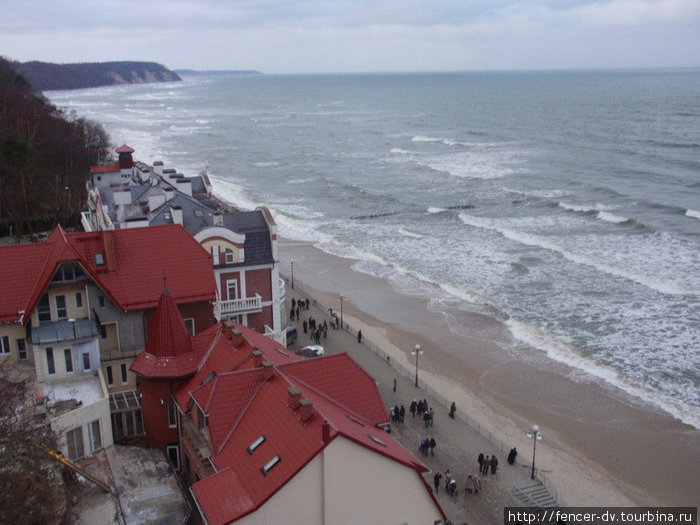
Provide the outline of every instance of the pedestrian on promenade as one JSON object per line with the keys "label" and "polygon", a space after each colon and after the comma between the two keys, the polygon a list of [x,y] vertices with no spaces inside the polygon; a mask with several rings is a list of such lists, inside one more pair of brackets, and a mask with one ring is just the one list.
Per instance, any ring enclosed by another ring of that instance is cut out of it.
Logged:
{"label": "pedestrian on promenade", "polygon": [[304,320],[303,323],[303,330],[304,334],[307,334],[308,325],[306,320]]}
{"label": "pedestrian on promenade", "polygon": [[474,494],[477,495],[482,489],[481,481],[480,477],[476,474],[473,475],[474,485]]}
{"label": "pedestrian on promenade", "polygon": [[300,309],[298,305],[297,304],[296,311],[296,318],[299,319],[300,313]]}
{"label": "pedestrian on promenade", "polygon": [[431,456],[434,456],[434,450],[436,446],[436,441],[433,436],[430,439],[430,452]]}
{"label": "pedestrian on promenade", "polygon": [[397,423],[399,419],[399,417],[400,409],[399,409],[398,405],[395,405],[394,408],[394,418]]}
{"label": "pedestrian on promenade", "polygon": [[295,309],[293,306],[290,311],[290,320],[295,320]]}
{"label": "pedestrian on promenade", "polygon": [[479,471],[480,473],[483,467],[483,463],[485,458],[483,453],[481,453],[478,455],[478,459]]}
{"label": "pedestrian on promenade", "polygon": [[472,474],[468,474],[468,475],[466,479],[465,492],[466,490],[467,494],[472,494],[474,490],[475,486],[474,485],[474,480]]}
{"label": "pedestrian on promenade", "polygon": [[456,405],[454,401],[451,404],[450,410],[449,417],[453,419],[455,418]]}
{"label": "pedestrian on promenade", "polygon": [[401,405],[399,411],[399,422],[403,423],[404,421],[405,413],[405,409],[404,405]]}
{"label": "pedestrian on promenade", "polygon": [[419,446],[419,450],[426,456],[428,455],[429,444],[429,440],[427,439],[422,439],[420,442]]}
{"label": "pedestrian on promenade", "polygon": [[433,427],[433,425],[434,411],[432,407],[429,410],[428,414],[429,416],[429,426],[432,427]]}
{"label": "pedestrian on promenade", "polygon": [[457,482],[454,478],[450,480],[448,490],[448,494],[452,496],[458,495],[457,494]]}
{"label": "pedestrian on promenade", "polygon": [[492,455],[491,458],[490,462],[491,474],[495,475],[497,470],[498,465],[498,461],[495,455]]}
{"label": "pedestrian on promenade", "polygon": [[423,416],[423,419],[425,428],[428,428],[430,419],[430,416],[428,412],[425,412]]}
{"label": "pedestrian on promenade", "polygon": [[481,472],[484,475],[488,475],[488,473],[490,466],[490,457],[487,455],[484,460],[482,467]]}
{"label": "pedestrian on promenade", "polygon": [[305,303],[306,310],[308,310],[310,305],[310,303],[309,298],[306,298]]}
{"label": "pedestrian on promenade", "polygon": [[442,475],[440,472],[436,472],[434,476],[434,482],[435,492],[437,493],[439,492],[439,488],[441,477],[442,479]]}
{"label": "pedestrian on promenade", "polygon": [[296,299],[294,298],[292,298],[291,303],[292,309],[295,309],[296,305]]}
{"label": "pedestrian on promenade", "polygon": [[412,418],[414,418],[416,413],[417,407],[417,401],[414,399],[410,405],[409,410],[411,412],[412,416]]}
{"label": "pedestrian on promenade", "polygon": [[360,343],[362,342],[362,332],[363,331],[359,330],[357,336],[357,342]]}
{"label": "pedestrian on promenade", "polygon": [[507,459],[508,463],[511,465],[513,465],[515,461],[517,454],[517,452],[516,448],[512,448],[509,453]]}
{"label": "pedestrian on promenade", "polygon": [[448,492],[449,490],[449,486],[450,482],[452,479],[452,474],[449,468],[447,469],[446,469],[444,477],[445,477],[445,487]]}
{"label": "pedestrian on promenade", "polygon": [[397,381],[395,377],[393,380],[393,392],[396,392],[397,388]]}

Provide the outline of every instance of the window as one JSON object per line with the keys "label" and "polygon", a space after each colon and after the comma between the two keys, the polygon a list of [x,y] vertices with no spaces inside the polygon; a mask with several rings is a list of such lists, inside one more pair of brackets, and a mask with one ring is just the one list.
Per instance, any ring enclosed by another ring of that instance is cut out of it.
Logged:
{"label": "window", "polygon": [[249,454],[252,455],[255,449],[261,445],[266,439],[264,435],[261,435],[249,446],[246,449]]}
{"label": "window", "polygon": [[106,368],[107,382],[108,386],[113,386],[114,382],[113,377],[113,372],[111,364],[110,366],[106,366]]}
{"label": "window", "polygon": [[179,470],[179,447],[175,443],[171,445],[166,445],[166,449],[168,457],[172,465],[175,470]]}
{"label": "window", "polygon": [[0,338],[0,353],[5,354],[9,354],[10,352],[10,343],[9,336],[2,336],[2,338]]}
{"label": "window", "polygon": [[28,358],[26,343],[26,341],[23,337],[22,339],[17,339],[16,342],[17,349],[18,355],[18,359],[22,361],[27,360]]}
{"label": "window", "polygon": [[265,476],[266,476],[269,471],[280,461],[281,461],[281,457],[278,455],[276,455],[269,461],[260,469],[264,477]]}
{"label": "window", "polygon": [[84,457],[84,449],[83,440],[82,427],[79,427],[66,432],[68,456],[72,460]]}
{"label": "window", "polygon": [[99,325],[100,331],[100,336],[102,340],[107,339],[108,335],[106,325],[101,324]]}
{"label": "window", "polygon": [[95,266],[98,267],[104,266],[104,257],[102,253],[97,253],[94,255],[95,261]]}
{"label": "window", "polygon": [[73,365],[72,354],[71,349],[67,348],[69,349],[64,349],[65,367],[67,373],[72,373],[73,371]]}
{"label": "window", "polygon": [[84,371],[91,371],[90,354],[86,352],[82,354],[83,368]]}
{"label": "window", "polygon": [[75,299],[76,309],[82,309],[83,307],[83,302],[82,293],[80,292],[76,292],[75,295]]}
{"label": "window", "polygon": [[173,428],[177,427],[177,418],[176,407],[174,402],[172,402],[168,404],[168,418],[169,428]]}
{"label": "window", "polygon": [[55,368],[53,349],[54,348],[48,347],[45,349],[46,355],[48,374],[50,375],[54,375],[56,371]]}
{"label": "window", "polygon": [[47,322],[51,321],[51,312],[50,307],[49,298],[48,294],[44,294],[38,304],[37,309],[39,320],[39,322]]}
{"label": "window", "polygon": [[228,264],[234,263],[234,252],[230,249],[226,249],[225,254],[225,262]]}
{"label": "window", "polygon": [[65,263],[58,268],[51,281],[57,282],[66,281],[74,281],[84,276],[84,273],[80,265],[76,263]]}
{"label": "window", "polygon": [[195,334],[195,325],[194,318],[186,318],[188,319],[184,319],[184,322],[188,332],[191,336]]}
{"label": "window", "polygon": [[90,450],[93,452],[102,448],[102,442],[101,433],[100,420],[95,420],[89,424],[88,429],[89,438],[90,442]]}
{"label": "window", "polygon": [[122,384],[124,384],[128,383],[128,380],[127,367],[125,363],[122,363],[120,366]]}
{"label": "window", "polygon": [[57,315],[57,319],[67,319],[67,314],[66,299],[64,295],[57,295],[55,297],[56,311]]}
{"label": "window", "polygon": [[105,297],[102,295],[101,294],[98,298],[99,307],[102,308],[106,307],[105,306]]}
{"label": "window", "polygon": [[229,300],[233,300],[238,298],[237,286],[238,282],[235,280],[230,280],[232,281],[227,281],[227,295],[226,299]]}
{"label": "window", "polygon": [[198,425],[200,429],[203,428],[207,427],[208,425],[207,417],[202,410],[198,408],[198,421],[199,425]]}

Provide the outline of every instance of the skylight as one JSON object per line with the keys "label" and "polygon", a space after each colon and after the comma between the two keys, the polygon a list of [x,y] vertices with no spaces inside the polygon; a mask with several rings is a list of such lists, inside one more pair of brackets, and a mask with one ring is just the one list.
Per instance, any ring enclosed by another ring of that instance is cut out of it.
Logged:
{"label": "skylight", "polygon": [[347,418],[353,422],[359,425],[364,427],[365,425],[359,420],[358,419],[351,415],[347,415]]}
{"label": "skylight", "polygon": [[289,357],[289,354],[285,352],[279,348],[275,347],[275,350],[279,353],[285,356],[285,357]]}
{"label": "skylight", "polygon": [[385,447],[387,446],[383,441],[376,437],[371,435],[368,435],[368,438],[373,441]]}
{"label": "skylight", "polygon": [[276,455],[269,461],[260,469],[263,476],[266,476],[271,469],[277,464],[281,461],[281,457],[278,455]]}
{"label": "skylight", "polygon": [[102,253],[96,253],[94,257],[95,257],[95,262],[96,266],[103,266],[104,264],[104,258]]}
{"label": "skylight", "polygon": [[259,437],[246,449],[249,454],[252,455],[253,451],[263,443],[266,439],[264,435],[262,435]]}

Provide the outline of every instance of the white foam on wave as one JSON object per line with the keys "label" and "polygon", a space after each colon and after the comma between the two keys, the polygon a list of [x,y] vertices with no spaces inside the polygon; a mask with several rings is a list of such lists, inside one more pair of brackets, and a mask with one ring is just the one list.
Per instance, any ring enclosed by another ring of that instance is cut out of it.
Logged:
{"label": "white foam on wave", "polygon": [[698,219],[700,219],[700,211],[692,210],[693,209],[688,209],[685,214],[686,216]]}
{"label": "white foam on wave", "polygon": [[[700,430],[700,408],[686,405],[681,403],[667,395],[654,392],[623,377],[617,372],[606,366],[596,363],[591,359],[580,354],[573,346],[556,339],[544,331],[509,318],[505,324],[515,339],[524,343],[545,353],[548,358],[564,364],[591,376],[600,379],[634,397],[642,400],[667,412],[679,420]],[[570,375],[570,379],[579,380],[580,376]]]}
{"label": "white foam on wave", "polygon": [[604,221],[618,224],[627,222],[631,219],[627,217],[616,215],[607,210],[615,209],[615,207],[602,204],[588,205],[580,205],[563,202],[559,202],[558,206],[566,210],[583,213],[596,213],[597,218]]}
{"label": "white foam on wave", "polygon": [[616,223],[624,223],[629,221],[630,219],[626,217],[616,215],[609,212],[601,211],[597,213],[598,218],[607,222]]}
{"label": "white foam on wave", "polygon": [[553,189],[531,190],[521,190],[510,188],[504,186],[503,189],[505,192],[541,198],[558,198],[572,194],[571,191],[560,189]]}
{"label": "white foam on wave", "polygon": [[465,225],[496,231],[508,239],[527,245],[537,247],[556,252],[573,262],[590,266],[605,273],[630,280],[663,294],[678,295],[698,294],[698,290],[691,290],[675,282],[668,280],[658,279],[631,269],[617,267],[602,261],[572,251],[543,236],[511,229],[495,225],[492,221],[460,213],[459,218]]}
{"label": "white foam on wave", "polygon": [[440,213],[448,210],[444,209],[446,208],[434,207],[430,206],[427,210],[427,213],[432,214]]}
{"label": "white foam on wave", "polygon": [[259,162],[254,162],[253,165],[257,167],[274,167],[279,166],[279,163],[275,161],[257,161]]}
{"label": "white foam on wave", "polygon": [[452,176],[464,179],[479,179],[486,180],[502,178],[517,173],[522,173],[526,170],[517,167],[511,155],[506,153],[500,155],[462,152],[461,153],[427,157],[419,160],[419,164],[426,166],[433,170],[446,173]]}
{"label": "white foam on wave", "polygon": [[395,154],[410,154],[415,153],[408,150],[400,149],[402,148],[395,148],[397,147],[390,149],[390,153]]}
{"label": "white foam on wave", "polygon": [[415,239],[421,239],[425,236],[414,232],[412,232],[403,228],[398,228],[398,233],[406,237],[412,238]]}

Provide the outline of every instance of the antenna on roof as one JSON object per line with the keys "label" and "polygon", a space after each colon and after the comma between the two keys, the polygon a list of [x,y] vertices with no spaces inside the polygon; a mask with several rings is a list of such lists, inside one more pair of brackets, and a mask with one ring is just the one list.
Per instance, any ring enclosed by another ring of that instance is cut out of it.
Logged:
{"label": "antenna on roof", "polygon": [[167,276],[164,274],[162,278],[164,282],[164,292],[168,292],[167,285]]}

